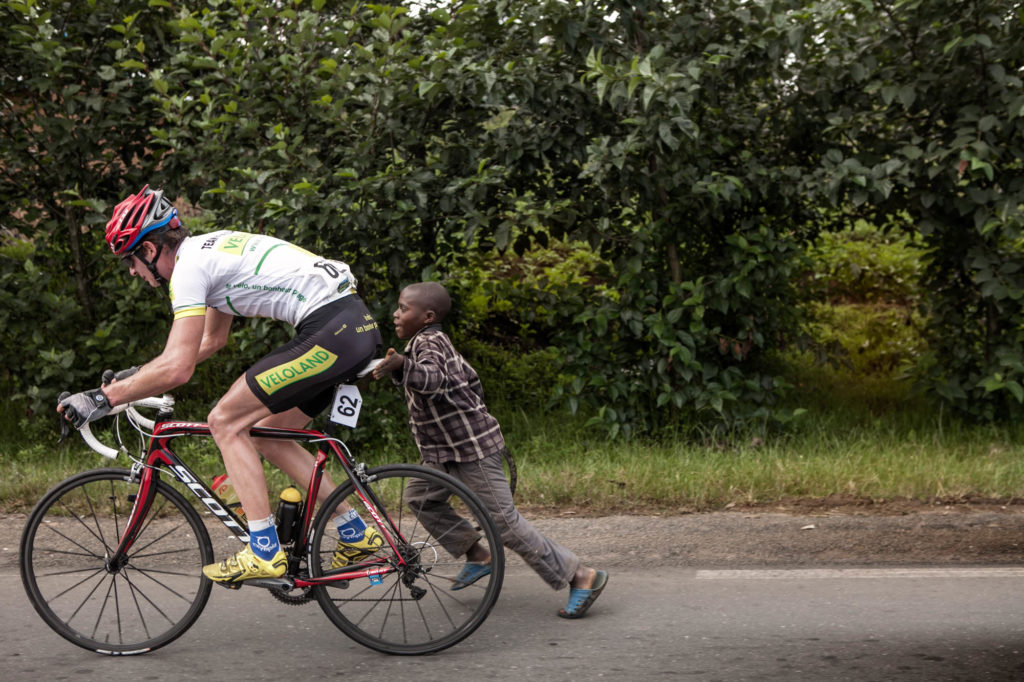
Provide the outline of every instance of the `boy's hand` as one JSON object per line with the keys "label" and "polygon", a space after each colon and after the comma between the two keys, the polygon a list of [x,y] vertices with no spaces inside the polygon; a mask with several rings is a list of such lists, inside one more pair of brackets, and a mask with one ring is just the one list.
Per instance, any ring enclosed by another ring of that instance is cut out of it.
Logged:
{"label": "boy's hand", "polygon": [[389,374],[402,368],[404,364],[404,355],[396,352],[394,348],[389,348],[383,360],[374,368],[373,373],[374,379],[378,380]]}

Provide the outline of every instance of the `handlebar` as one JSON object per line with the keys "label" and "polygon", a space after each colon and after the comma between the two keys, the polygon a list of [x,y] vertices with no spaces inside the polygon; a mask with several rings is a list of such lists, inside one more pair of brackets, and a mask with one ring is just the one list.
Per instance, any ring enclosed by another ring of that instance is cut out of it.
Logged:
{"label": "handlebar", "polygon": [[[152,431],[155,427],[155,422],[138,412],[137,407],[150,408],[161,410],[172,410],[174,403],[174,398],[168,394],[161,397],[150,397],[112,408],[108,416],[126,412],[129,420],[137,429]],[[90,426],[87,422],[78,430],[86,444],[92,449],[104,457],[111,459],[116,459],[121,451],[103,444],[91,431]]]}
{"label": "handlebar", "polygon": [[105,445],[96,438],[92,433],[88,423],[86,423],[78,430],[86,444],[92,449],[104,457],[111,459],[116,459],[120,453],[118,450]]}

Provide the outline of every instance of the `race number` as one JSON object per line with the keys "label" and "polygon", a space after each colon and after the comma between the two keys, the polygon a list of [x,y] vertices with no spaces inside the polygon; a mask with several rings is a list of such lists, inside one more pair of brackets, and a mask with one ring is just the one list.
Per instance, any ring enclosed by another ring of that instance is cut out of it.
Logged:
{"label": "race number", "polygon": [[360,392],[357,386],[348,384],[342,384],[337,387],[330,415],[330,421],[352,428],[356,426],[362,402]]}

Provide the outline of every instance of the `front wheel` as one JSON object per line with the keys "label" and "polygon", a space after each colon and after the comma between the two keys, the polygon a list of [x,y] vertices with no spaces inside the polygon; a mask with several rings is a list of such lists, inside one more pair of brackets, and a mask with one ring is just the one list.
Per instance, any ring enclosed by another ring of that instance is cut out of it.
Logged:
{"label": "front wheel", "polygon": [[199,514],[176,489],[158,480],[154,499],[142,529],[121,566],[113,566],[109,559],[117,547],[140,486],[127,469],[102,469],[76,475],[55,486],[40,500],[28,518],[21,540],[19,561],[23,584],[34,608],[52,629],[74,644],[99,653],[114,655],[141,654],[174,641],[196,621],[207,601],[213,584],[202,576],[201,567],[214,561],[210,538]]}
{"label": "front wheel", "polygon": [[[416,465],[389,465],[368,470],[364,493],[350,481],[338,487],[321,508],[311,539],[309,563],[311,577],[362,575],[315,588],[318,601],[329,619],[348,636],[367,647],[389,654],[416,655],[439,651],[462,641],[482,624],[499,596],[504,573],[504,552],[496,526],[476,496],[462,483],[444,473]],[[358,510],[368,525],[369,538],[375,531],[391,541],[360,556],[339,543],[339,534],[332,520],[342,500]],[[467,586],[456,579],[466,563],[465,552],[476,541],[490,556],[490,562],[475,570],[480,577]]]}

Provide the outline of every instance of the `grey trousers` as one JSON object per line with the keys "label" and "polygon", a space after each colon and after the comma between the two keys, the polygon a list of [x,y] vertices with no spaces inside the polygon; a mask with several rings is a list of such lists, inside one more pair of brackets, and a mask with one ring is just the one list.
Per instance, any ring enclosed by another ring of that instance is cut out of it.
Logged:
{"label": "grey trousers", "polygon": [[[568,585],[580,565],[580,560],[574,553],[542,534],[519,513],[514,504],[511,491],[503,470],[501,456],[496,454],[474,462],[420,463],[425,466],[440,470],[459,480],[475,493],[493,519],[500,533],[503,545],[518,554],[548,585],[557,590]],[[455,513],[445,498],[444,492],[418,480],[409,482],[404,492],[404,499],[420,521],[434,536],[439,538],[446,551],[456,558],[463,556],[480,537],[479,532],[467,521]]]}

